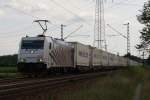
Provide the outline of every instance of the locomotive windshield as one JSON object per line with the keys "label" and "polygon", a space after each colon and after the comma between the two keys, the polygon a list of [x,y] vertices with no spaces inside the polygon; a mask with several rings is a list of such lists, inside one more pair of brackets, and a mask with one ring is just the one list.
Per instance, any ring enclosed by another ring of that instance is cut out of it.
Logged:
{"label": "locomotive windshield", "polygon": [[44,40],[23,40],[22,42],[21,49],[43,49],[44,45]]}

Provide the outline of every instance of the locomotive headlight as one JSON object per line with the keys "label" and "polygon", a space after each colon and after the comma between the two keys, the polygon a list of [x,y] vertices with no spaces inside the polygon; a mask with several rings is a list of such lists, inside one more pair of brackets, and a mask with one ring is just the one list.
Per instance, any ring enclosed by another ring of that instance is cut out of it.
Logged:
{"label": "locomotive headlight", "polygon": [[21,58],[20,60],[21,62],[25,62],[25,59]]}
{"label": "locomotive headlight", "polygon": [[40,62],[43,62],[43,59],[41,58],[37,60]]}
{"label": "locomotive headlight", "polygon": [[44,59],[39,59],[40,62],[44,61],[42,60]]}

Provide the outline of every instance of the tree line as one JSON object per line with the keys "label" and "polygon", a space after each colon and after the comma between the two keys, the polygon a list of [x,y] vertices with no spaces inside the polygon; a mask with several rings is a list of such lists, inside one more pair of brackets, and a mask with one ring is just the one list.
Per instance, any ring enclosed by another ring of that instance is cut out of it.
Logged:
{"label": "tree line", "polygon": [[0,67],[16,67],[17,65],[17,59],[18,55],[16,54],[12,55],[0,56]]}

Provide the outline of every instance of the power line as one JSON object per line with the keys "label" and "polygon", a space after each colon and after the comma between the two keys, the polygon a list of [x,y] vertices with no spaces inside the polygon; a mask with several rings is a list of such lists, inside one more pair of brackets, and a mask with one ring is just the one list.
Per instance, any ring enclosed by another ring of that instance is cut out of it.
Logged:
{"label": "power line", "polygon": [[127,0],[123,0],[117,3],[114,3],[113,5],[107,8],[107,9],[117,6],[115,5],[120,5],[124,2],[129,1]]}
{"label": "power line", "polygon": [[[11,6],[8,6],[8,5],[5,6],[6,8],[9,8],[14,10],[25,15],[32,17],[32,18],[35,18],[35,19],[42,19],[40,17],[25,12],[25,11],[16,8]],[[56,21],[57,19],[54,16],[51,15],[51,16],[48,16],[51,17],[52,19],[55,19],[55,23],[56,23]],[[51,24],[53,24],[52,22]],[[51,16],[52,16],[52,17]],[[54,22],[54,21],[53,21]],[[54,24],[55,25],[55,24]]]}
{"label": "power line", "polygon": [[[52,31],[57,30],[55,29],[60,29],[60,25],[54,25],[54,27],[52,27],[48,28],[48,32],[49,30]],[[75,24],[73,23],[69,23],[71,24],[64,24],[68,27],[69,27]],[[51,29],[52,30],[50,30],[50,29]]]}
{"label": "power line", "polygon": [[92,25],[91,24],[86,22],[86,20],[79,16],[79,15],[68,9],[63,6],[55,1],[56,0],[49,0],[51,1],[56,5],[61,8],[65,10],[67,12],[73,15],[81,20],[88,25]]}
{"label": "power line", "polygon": [[84,25],[80,25],[77,29],[72,32],[65,37],[63,38],[66,39],[76,32],[80,30],[83,26]]}
{"label": "power line", "polygon": [[124,35],[122,35],[124,34],[120,32],[111,26],[112,25],[107,24],[108,27],[110,28],[114,31],[121,36],[125,38],[128,38]]}
{"label": "power line", "polygon": [[72,7],[77,9],[80,10],[82,9],[80,8],[75,5],[74,4],[73,2],[72,4],[70,0],[66,1],[68,2],[64,2],[67,3],[72,6]]}
{"label": "power line", "polygon": [[32,25],[28,25],[30,26],[23,27],[16,30],[9,31],[5,32],[1,32],[0,34],[3,34],[8,35],[8,33],[17,33],[19,31],[26,30],[32,27]]}
{"label": "power line", "polygon": [[121,3],[124,5],[133,6],[137,6],[137,7],[141,6],[141,5],[130,3]]}
{"label": "power line", "polygon": [[[31,16],[33,18],[39,19],[39,17],[33,15],[25,12],[16,8],[12,7],[7,5],[7,6],[4,7],[10,8],[14,10],[19,12],[20,13],[24,14],[25,15]],[[68,12],[76,16],[78,16],[78,18],[79,18],[85,21],[86,25],[87,24],[85,20],[79,16],[78,15],[74,13],[69,10],[68,9],[62,6],[61,5],[61,9],[63,7],[63,9],[64,9]],[[59,3],[54,2],[57,4]]]}
{"label": "power line", "polygon": [[13,7],[6,5],[5,7],[12,9],[19,12],[20,13],[25,14],[23,15],[27,15],[33,18],[39,19],[39,17],[32,15],[23,11]]}

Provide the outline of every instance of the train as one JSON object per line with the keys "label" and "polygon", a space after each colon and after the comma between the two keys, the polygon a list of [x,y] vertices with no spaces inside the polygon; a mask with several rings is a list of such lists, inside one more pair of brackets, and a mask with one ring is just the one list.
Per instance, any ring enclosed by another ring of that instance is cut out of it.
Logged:
{"label": "train", "polygon": [[[68,42],[61,39],[54,38],[42,35],[38,35],[40,36],[31,37],[27,36],[22,38],[20,43],[18,57],[18,61],[17,65],[18,67],[18,71],[24,74],[30,74],[37,73],[39,74],[45,72],[51,73],[52,72],[72,72],[85,71],[94,70],[109,69],[116,68],[114,69],[121,68],[126,68],[128,59],[124,57],[110,53],[106,51],[97,48],[90,45],[86,45],[78,42]],[[129,60],[130,66],[137,66],[141,63],[131,60]]]}

